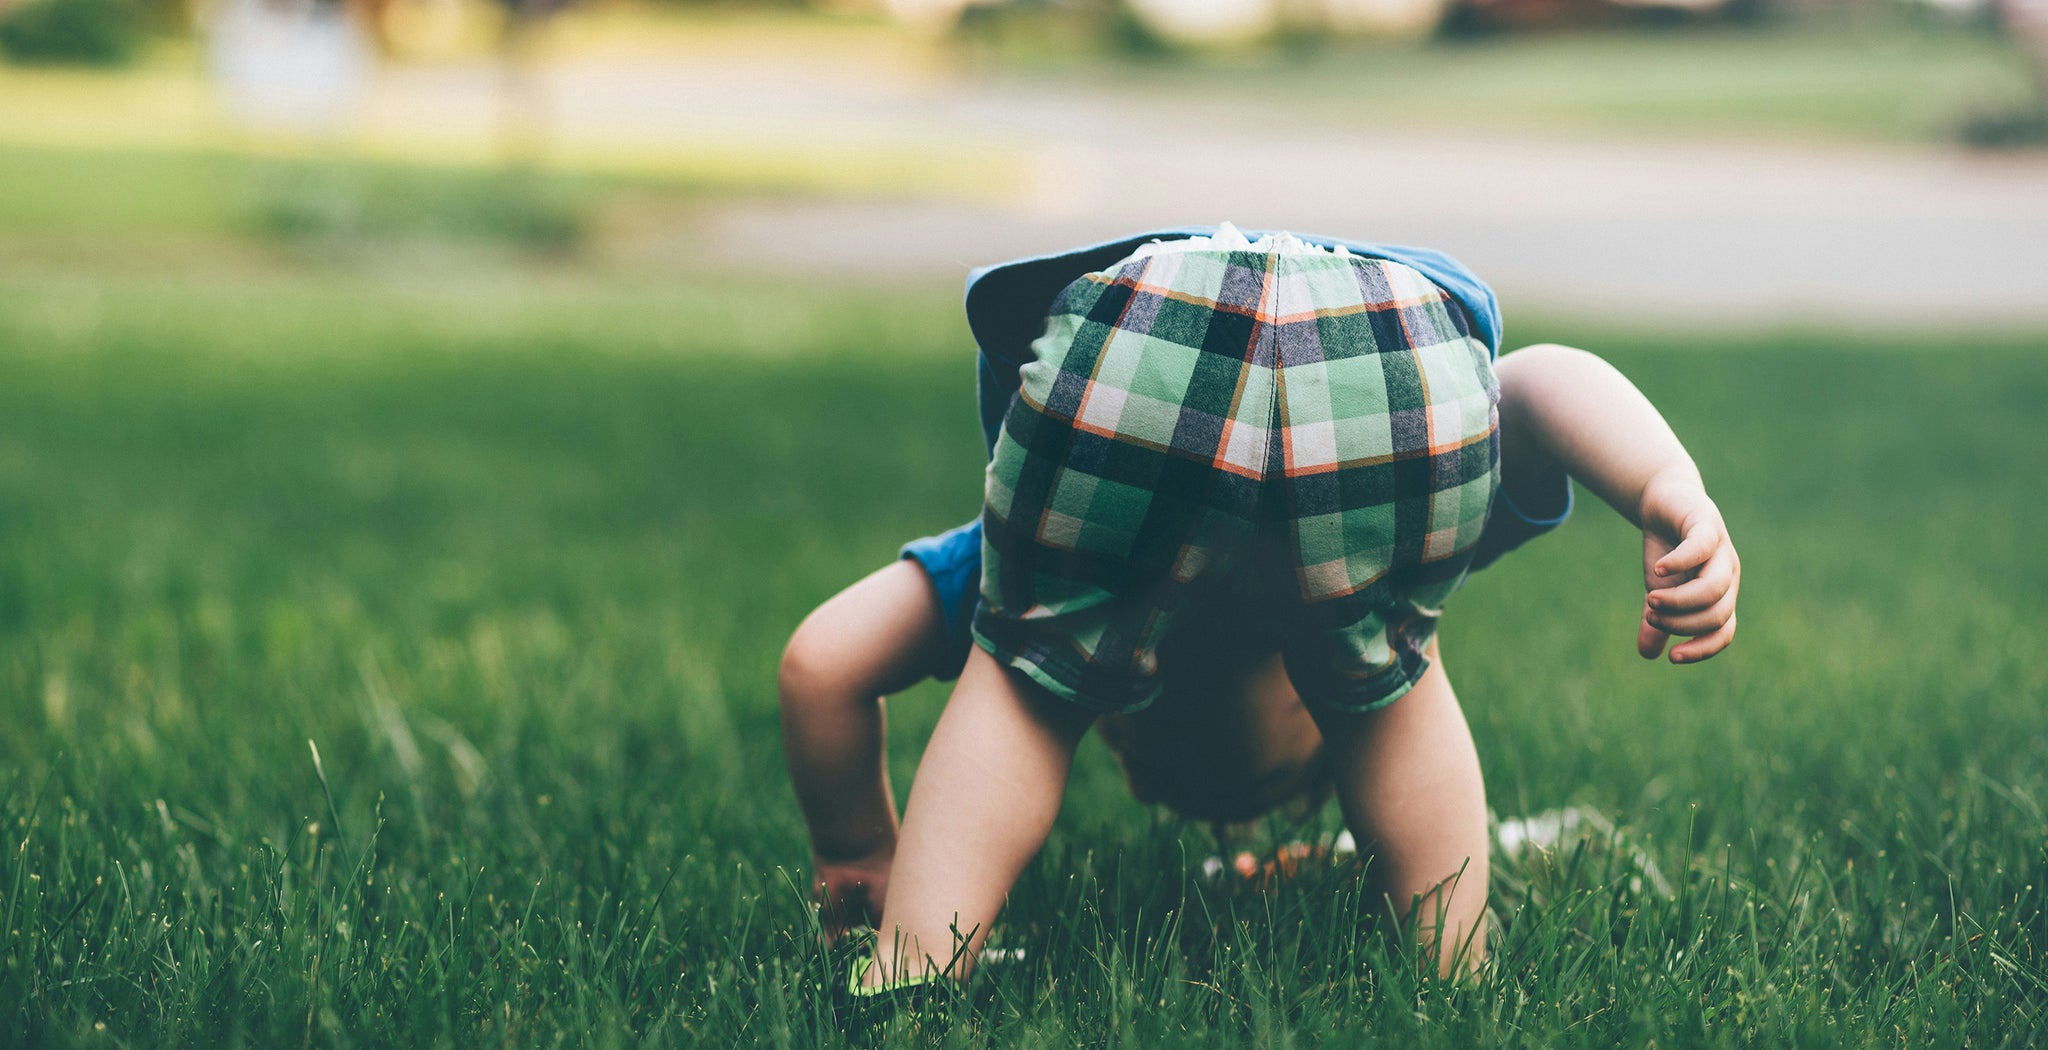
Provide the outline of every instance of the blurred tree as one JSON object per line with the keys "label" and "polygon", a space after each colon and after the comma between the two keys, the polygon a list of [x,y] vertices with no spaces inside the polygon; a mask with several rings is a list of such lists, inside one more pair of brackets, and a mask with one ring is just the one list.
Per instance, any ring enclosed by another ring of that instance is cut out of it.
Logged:
{"label": "blurred tree", "polygon": [[1975,128],[1966,128],[1966,137],[1980,145],[2048,145],[2048,0],[1998,0],[1999,21],[2016,42],[2029,68],[2032,96],[2029,105],[2000,119],[1980,119]]}
{"label": "blurred tree", "polygon": [[2048,145],[2048,0],[1994,0],[1993,19],[1996,29],[2012,41],[2027,69],[2030,91],[2023,101],[1987,108],[1963,117],[1957,129],[1958,136],[1967,145],[1989,148],[2033,147]]}
{"label": "blurred tree", "polygon": [[498,45],[500,65],[500,138],[505,157],[515,168],[535,165],[543,159],[550,134],[550,106],[545,81],[541,74],[545,57],[546,31],[556,15],[573,6],[576,0],[497,0],[503,14]]}
{"label": "blurred tree", "polygon": [[2018,42],[2030,66],[2037,108],[2048,110],[2048,0],[2000,0],[1998,7],[2001,21]]}
{"label": "blurred tree", "polygon": [[31,0],[0,10],[0,54],[17,63],[115,65],[130,61],[140,48],[142,33],[141,13],[127,0]]}

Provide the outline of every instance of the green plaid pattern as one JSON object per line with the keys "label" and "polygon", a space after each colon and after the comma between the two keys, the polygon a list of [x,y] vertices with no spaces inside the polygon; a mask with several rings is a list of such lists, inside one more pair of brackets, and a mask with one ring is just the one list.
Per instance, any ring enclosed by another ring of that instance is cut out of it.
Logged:
{"label": "green plaid pattern", "polygon": [[1485,345],[1460,307],[1426,277],[1396,262],[1320,254],[1170,250],[1074,281],[1055,303],[992,453],[985,498],[982,597],[973,628],[979,645],[1060,696],[1096,712],[1130,711],[1147,705],[1158,691],[1156,650],[1180,609],[1206,595],[1253,603],[1277,621],[1289,677],[1309,702],[1341,710],[1367,710],[1401,696],[1427,667],[1422,654],[1444,601],[1461,583],[1497,487],[1497,387]]}

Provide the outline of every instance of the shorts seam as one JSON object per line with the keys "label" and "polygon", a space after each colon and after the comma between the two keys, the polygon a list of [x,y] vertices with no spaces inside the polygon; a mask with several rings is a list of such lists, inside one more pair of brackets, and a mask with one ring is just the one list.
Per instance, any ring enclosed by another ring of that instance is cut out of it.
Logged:
{"label": "shorts seam", "polygon": [[1107,705],[1091,700],[1078,688],[1062,679],[1046,666],[1010,650],[985,634],[978,621],[971,629],[974,643],[1006,669],[1022,674],[1059,701],[1096,716],[1135,713],[1151,706],[1160,691],[1156,682],[1148,695],[1137,703],[1125,705]]}
{"label": "shorts seam", "polygon": [[1414,673],[1402,677],[1394,687],[1363,703],[1333,701],[1326,697],[1312,697],[1304,693],[1302,697],[1303,703],[1312,710],[1320,710],[1349,715],[1365,714],[1386,708],[1412,691],[1433,664],[1427,656],[1421,656]]}

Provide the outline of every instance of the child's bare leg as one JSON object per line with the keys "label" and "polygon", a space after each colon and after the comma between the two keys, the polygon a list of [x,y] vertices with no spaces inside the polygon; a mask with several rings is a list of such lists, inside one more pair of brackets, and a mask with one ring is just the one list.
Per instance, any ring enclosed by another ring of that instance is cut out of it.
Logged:
{"label": "child's bare leg", "polygon": [[779,676],[783,733],[791,777],[811,835],[813,855],[813,894],[822,906],[827,936],[837,937],[850,925],[873,921],[885,902],[898,825],[886,767],[883,696],[916,683],[936,661],[944,639],[941,608],[923,569],[905,559],[878,570],[834,596],[807,617],[794,634],[782,658]]}
{"label": "child's bare leg", "polygon": [[1428,652],[1432,665],[1409,693],[1385,708],[1359,715],[1317,714],[1328,744],[1339,801],[1348,827],[1371,858],[1368,892],[1389,901],[1397,918],[1413,924],[1420,946],[1436,953],[1442,974],[1470,972],[1484,960],[1484,927],[1489,877],[1487,812],[1481,771],[1470,733],[1432,642]]}
{"label": "child's bare leg", "polygon": [[866,974],[870,987],[933,970],[964,979],[1009,890],[1048,835],[1062,799],[1074,752],[1092,719],[1078,710],[1062,708],[1030,691],[982,649],[972,650],[955,690],[929,742],[910,795],[887,903],[879,928],[876,963]]}

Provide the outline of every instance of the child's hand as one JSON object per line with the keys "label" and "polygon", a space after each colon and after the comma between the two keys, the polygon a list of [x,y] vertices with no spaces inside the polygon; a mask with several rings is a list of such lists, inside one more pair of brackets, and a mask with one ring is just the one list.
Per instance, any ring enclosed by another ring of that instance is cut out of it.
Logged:
{"label": "child's hand", "polygon": [[851,861],[829,862],[813,857],[812,900],[820,909],[820,919],[827,942],[832,944],[856,926],[876,926],[883,911],[893,857],[890,852]]}
{"label": "child's hand", "polygon": [[1640,514],[1644,538],[1643,561],[1647,594],[1638,636],[1638,651],[1646,659],[1657,659],[1672,634],[1691,639],[1669,649],[1672,663],[1691,663],[1709,658],[1731,644],[1736,629],[1736,606],[1741,574],[1740,562],[1720,513],[1694,473],[1687,471],[1657,474],[1644,489]]}

